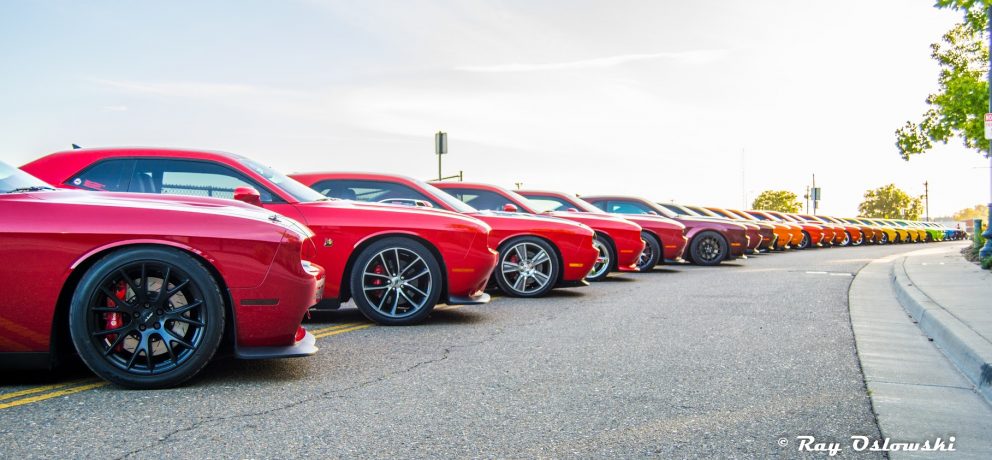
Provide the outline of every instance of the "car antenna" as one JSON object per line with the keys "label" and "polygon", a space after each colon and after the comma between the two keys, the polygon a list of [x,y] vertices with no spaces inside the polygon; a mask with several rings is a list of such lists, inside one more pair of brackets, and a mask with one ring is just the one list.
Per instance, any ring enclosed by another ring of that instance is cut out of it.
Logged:
{"label": "car antenna", "polygon": [[71,144],[72,149],[80,149],[82,148],[78,145],[74,143]]}

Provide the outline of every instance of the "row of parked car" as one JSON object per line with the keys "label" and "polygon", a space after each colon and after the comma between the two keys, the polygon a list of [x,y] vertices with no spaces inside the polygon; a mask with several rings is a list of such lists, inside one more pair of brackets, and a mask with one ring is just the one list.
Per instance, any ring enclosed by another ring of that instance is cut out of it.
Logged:
{"label": "row of parked car", "polygon": [[76,354],[102,378],[127,387],[156,388],[177,385],[199,372],[219,350],[245,360],[305,356],[316,353],[315,339],[301,324],[309,309],[334,309],[350,299],[367,318],[382,325],[408,325],[424,320],[437,304],[482,304],[490,301],[487,290],[497,288],[509,297],[540,297],[555,288],[587,285],[614,272],[646,271],[665,261],[713,265],[753,252],[817,246],[955,239],[954,231],[926,223],[857,219],[662,204],[626,196],[579,196],[547,191],[513,191],[485,184],[427,182],[399,175],[332,172],[286,175],[242,156],[219,152],[154,148],[73,149],[48,155],[16,169],[0,163],[0,261],[0,365],[10,368],[52,368],[66,355]]}

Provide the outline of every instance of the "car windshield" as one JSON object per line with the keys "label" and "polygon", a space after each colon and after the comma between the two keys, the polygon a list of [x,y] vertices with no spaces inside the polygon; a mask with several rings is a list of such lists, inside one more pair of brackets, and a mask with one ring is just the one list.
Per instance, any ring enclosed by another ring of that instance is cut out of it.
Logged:
{"label": "car windshield", "polygon": [[55,188],[27,173],[21,170],[0,162],[0,193],[14,193],[47,190],[55,190]]}
{"label": "car windshield", "polygon": [[273,185],[279,188],[299,201],[304,202],[327,201],[329,198],[293,179],[267,166],[262,165],[246,158],[239,157],[238,160],[241,164],[268,180]]}
{"label": "car windshield", "polygon": [[[701,217],[700,214],[687,208],[683,206],[672,203],[657,203],[663,209],[678,216],[684,216]],[[665,217],[671,217],[670,215]]]}
{"label": "car windshield", "polygon": [[705,217],[728,218],[725,216],[723,216],[716,213],[707,209],[697,206],[687,206],[690,210],[694,211],[700,215]]}
{"label": "car windshield", "polygon": [[473,213],[478,212],[478,210],[440,189],[424,181],[416,179],[413,179],[422,189],[429,193],[435,198],[443,202],[447,205],[451,207],[456,211],[462,213]]}
{"label": "car windshield", "polygon": [[592,213],[603,214],[607,214],[606,212],[600,209],[588,202],[578,197],[573,197],[569,196],[569,202],[576,206],[580,211]]}

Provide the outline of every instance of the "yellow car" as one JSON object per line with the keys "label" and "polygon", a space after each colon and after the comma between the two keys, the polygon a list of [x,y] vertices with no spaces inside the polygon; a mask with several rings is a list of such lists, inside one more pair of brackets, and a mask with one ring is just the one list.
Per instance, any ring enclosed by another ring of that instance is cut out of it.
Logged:
{"label": "yellow car", "polygon": [[882,233],[882,237],[880,241],[883,244],[890,244],[902,241],[901,239],[904,235],[908,236],[908,232],[900,233],[896,228],[891,225],[886,223],[879,219],[865,218],[856,218],[857,221],[868,223],[868,224],[879,228]]}

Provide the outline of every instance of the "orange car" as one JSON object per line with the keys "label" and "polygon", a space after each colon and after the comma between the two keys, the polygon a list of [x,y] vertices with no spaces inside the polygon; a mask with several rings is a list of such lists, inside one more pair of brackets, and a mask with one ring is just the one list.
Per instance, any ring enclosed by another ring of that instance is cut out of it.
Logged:
{"label": "orange car", "polygon": [[734,215],[746,220],[757,223],[764,223],[772,226],[775,236],[775,240],[773,245],[774,249],[783,250],[791,248],[793,238],[801,239],[801,228],[796,226],[794,230],[790,224],[773,220],[762,220],[743,211],[735,209],[724,208],[724,210]]}
{"label": "orange car", "polygon": [[850,239],[848,244],[852,246],[857,246],[870,241],[873,235],[873,230],[869,226],[861,224],[854,224],[834,217],[826,216],[818,216],[821,218],[828,221],[845,227]]}
{"label": "orange car", "polygon": [[804,238],[803,227],[797,223],[774,216],[764,211],[749,210],[747,211],[743,211],[743,213],[761,221],[770,222],[783,225],[787,227],[789,232],[788,247],[791,248],[799,248]]}

